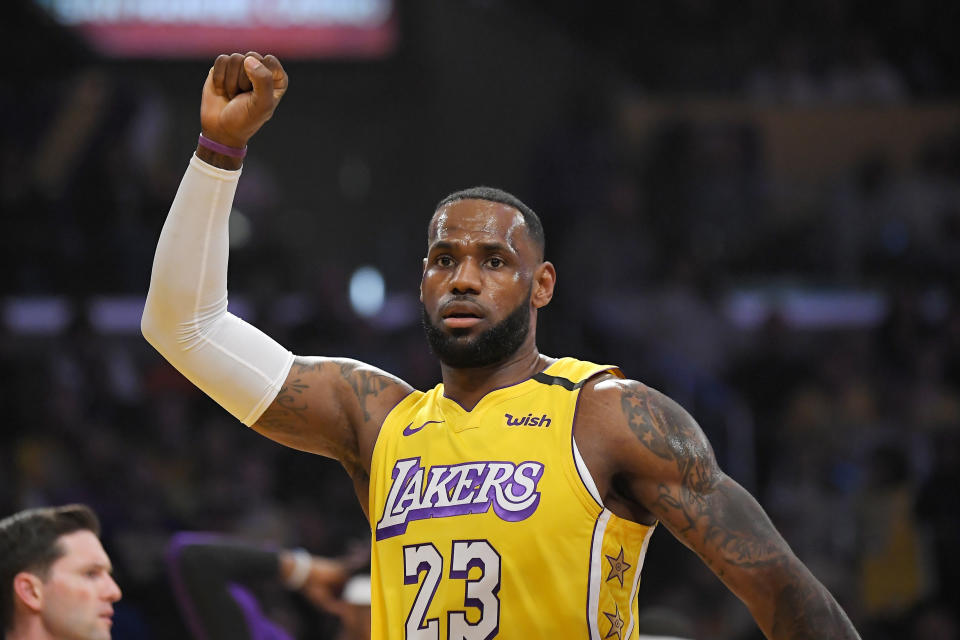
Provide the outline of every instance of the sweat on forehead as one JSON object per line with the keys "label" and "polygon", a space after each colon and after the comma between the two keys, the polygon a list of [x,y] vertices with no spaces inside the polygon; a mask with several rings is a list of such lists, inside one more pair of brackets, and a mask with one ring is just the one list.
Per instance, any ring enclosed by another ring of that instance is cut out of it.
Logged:
{"label": "sweat on forehead", "polygon": [[497,236],[514,246],[520,237],[528,238],[525,221],[519,211],[502,204],[470,199],[447,204],[433,215],[428,232],[428,240],[433,241],[446,237],[453,233],[478,233]]}
{"label": "sweat on forehead", "polygon": [[464,200],[477,200],[492,204],[496,203],[512,208],[522,216],[527,235],[539,249],[542,257],[545,247],[545,236],[542,224],[536,213],[529,207],[513,195],[503,190],[492,187],[479,186],[455,192],[442,199],[435,208],[435,212],[428,227],[428,242],[432,241],[435,237],[438,215],[447,205]]}

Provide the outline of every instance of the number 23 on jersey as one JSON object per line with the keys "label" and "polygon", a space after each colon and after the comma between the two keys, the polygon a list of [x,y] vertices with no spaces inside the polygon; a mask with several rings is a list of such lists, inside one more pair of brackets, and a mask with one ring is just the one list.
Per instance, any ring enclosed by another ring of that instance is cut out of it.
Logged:
{"label": "number 23 on jersey", "polygon": [[[464,581],[464,609],[447,611],[447,640],[489,640],[499,633],[500,603],[498,596],[501,582],[501,557],[487,540],[454,540],[449,556],[449,568],[445,574],[443,554],[431,543],[403,546],[404,585],[419,585],[419,589],[405,623],[405,636],[407,640],[440,640],[440,622],[437,617],[427,618],[429,609],[441,580],[446,579]],[[479,611],[479,618],[471,623],[470,618],[478,618],[474,611]],[[467,607],[474,609],[468,617]]]}

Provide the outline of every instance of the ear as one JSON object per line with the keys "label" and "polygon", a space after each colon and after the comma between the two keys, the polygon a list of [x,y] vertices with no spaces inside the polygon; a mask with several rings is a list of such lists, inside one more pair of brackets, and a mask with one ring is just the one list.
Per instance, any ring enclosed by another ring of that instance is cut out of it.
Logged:
{"label": "ear", "polygon": [[425,257],[422,262],[422,276],[420,285],[419,290],[419,299],[422,304],[423,301],[423,293],[422,289],[423,285],[423,277],[425,274],[427,267],[427,260]]}
{"label": "ear", "polygon": [[550,261],[545,261],[538,266],[535,272],[531,298],[532,303],[536,309],[546,306],[552,299],[556,282],[557,274],[554,266]]}
{"label": "ear", "polygon": [[15,602],[20,601],[25,607],[34,612],[38,612],[42,609],[43,601],[43,594],[42,581],[37,575],[24,571],[17,574],[13,580],[13,589],[15,598]]}

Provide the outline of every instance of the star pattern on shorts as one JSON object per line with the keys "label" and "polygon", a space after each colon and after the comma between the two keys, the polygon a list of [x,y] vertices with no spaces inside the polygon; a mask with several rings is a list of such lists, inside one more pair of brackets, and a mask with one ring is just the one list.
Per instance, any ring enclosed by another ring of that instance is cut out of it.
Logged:
{"label": "star pattern on shorts", "polygon": [[624,583],[624,573],[631,568],[631,565],[624,560],[624,553],[621,545],[618,556],[614,557],[609,555],[604,555],[610,563],[611,569],[606,581],[609,581],[615,577],[619,580],[620,586],[622,587]]}
{"label": "star pattern on shorts", "polygon": [[618,639],[621,638],[621,632],[625,623],[619,613],[618,605],[615,602],[615,611],[613,614],[605,612],[602,613],[607,617],[611,624],[610,630],[608,632],[604,637],[605,640],[615,635]]}

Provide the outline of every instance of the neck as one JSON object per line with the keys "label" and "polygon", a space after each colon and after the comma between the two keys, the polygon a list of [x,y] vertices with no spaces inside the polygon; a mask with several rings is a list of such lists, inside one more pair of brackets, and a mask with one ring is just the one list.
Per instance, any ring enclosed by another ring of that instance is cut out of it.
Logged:
{"label": "neck", "polygon": [[518,383],[545,369],[550,364],[551,359],[541,355],[531,339],[505,361],[484,367],[470,368],[454,368],[441,363],[442,378],[444,386],[444,396],[456,402],[469,411],[473,409],[483,396],[491,391]]}
{"label": "neck", "polygon": [[13,628],[5,635],[5,640],[48,640],[52,637],[45,629],[41,621],[37,618],[32,617],[27,620],[15,620]]}

